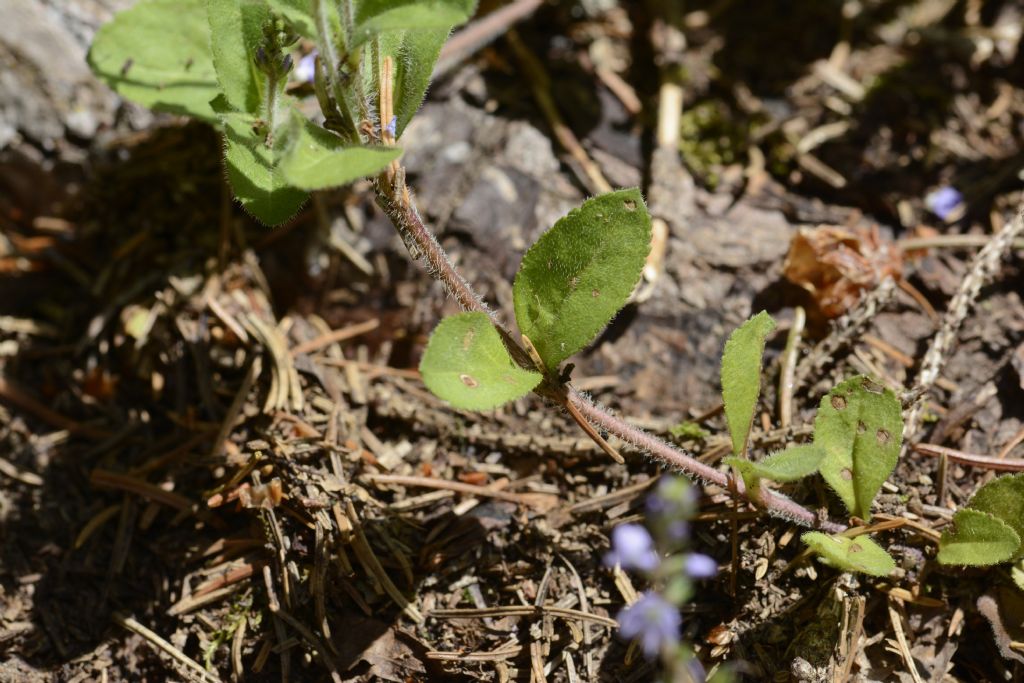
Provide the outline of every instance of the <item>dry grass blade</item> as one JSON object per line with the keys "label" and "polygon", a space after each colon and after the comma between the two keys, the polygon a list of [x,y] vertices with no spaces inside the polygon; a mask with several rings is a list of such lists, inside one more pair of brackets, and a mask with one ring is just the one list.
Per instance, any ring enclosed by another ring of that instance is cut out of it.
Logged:
{"label": "dry grass blade", "polygon": [[522,653],[523,646],[514,640],[500,646],[493,650],[485,652],[471,652],[467,653],[461,652],[428,651],[424,654],[427,658],[440,661],[467,662],[499,662],[518,657]]}
{"label": "dry grass blade", "polygon": [[919,443],[912,446],[915,452],[934,457],[944,457],[950,461],[970,466],[999,471],[1006,471],[1015,472],[1024,471],[1024,459],[1008,459],[997,456],[989,456],[970,453],[946,447],[930,444],[923,444]]}
{"label": "dry grass blade", "polygon": [[449,481],[426,477],[393,475],[367,474],[364,478],[376,484],[391,484],[412,487],[419,487],[446,490],[515,503],[543,510],[551,509],[558,501],[558,497],[552,494],[527,492],[528,493],[514,493],[483,486],[474,485],[462,482]]}
{"label": "dry grass blade", "polygon": [[344,517],[347,521],[347,525],[342,526],[340,510],[336,507],[335,512],[340,527],[346,527],[351,530],[351,543],[356,556],[364,567],[398,606],[405,612],[408,617],[417,623],[423,623],[424,617],[414,604],[407,599],[392,581],[385,571],[369,543],[362,528],[362,524],[351,501],[346,499]]}
{"label": "dry grass blade", "polygon": [[251,389],[259,377],[262,369],[262,359],[258,357],[253,357],[247,366],[244,377],[222,421],[221,426],[214,440],[211,455],[215,457],[222,455],[225,444],[235,424],[245,405],[246,400]]}
{"label": "dry grass blade", "polygon": [[380,324],[380,319],[375,318],[367,321],[350,325],[320,336],[292,347],[290,352],[293,357],[302,354],[311,353],[336,343],[360,336],[378,328]]}
{"label": "dry grass blade", "polygon": [[31,414],[43,422],[77,435],[98,440],[108,438],[112,435],[109,432],[85,425],[57,413],[32,397],[10,379],[0,375],[0,400],[11,404]]}
{"label": "dry grass blade", "polygon": [[298,632],[307,643],[314,648],[317,655],[331,674],[331,679],[337,683],[341,683],[341,677],[337,667],[333,660],[332,653],[327,644],[310,631],[304,624],[281,607],[273,587],[273,581],[270,566],[264,566],[263,575],[268,597],[268,607],[273,615]]}
{"label": "dry grass blade", "polygon": [[559,143],[570,155],[582,171],[579,177],[592,193],[601,194],[612,191],[612,186],[604,176],[599,167],[586,151],[573,131],[565,122],[551,94],[552,81],[541,61],[522,41],[515,30],[510,30],[506,38],[515,53],[536,101]]}
{"label": "dry grass blade", "polygon": [[118,613],[114,613],[113,618],[116,623],[124,628],[134,632],[142,637],[158,649],[171,657],[177,662],[185,666],[202,680],[216,682],[222,680],[214,673],[208,671],[198,663],[188,657],[166,640],[131,617]]}
{"label": "dry grass blade", "polygon": [[908,671],[912,677],[914,683],[923,683],[907,641],[903,627],[901,615],[894,604],[894,600],[890,600],[888,604],[888,612],[891,624],[895,633],[898,645],[898,649],[903,659]]}
{"label": "dry grass blade", "polygon": [[120,512],[122,505],[120,503],[109,506],[92,517],[81,530],[75,540],[73,547],[77,549],[81,548],[92,534],[108,521]]}
{"label": "dry grass blade", "polygon": [[10,478],[30,486],[42,486],[44,482],[43,478],[32,472],[19,468],[4,458],[0,458],[0,473]]}
{"label": "dry grass blade", "polygon": [[473,608],[436,609],[429,612],[429,617],[436,618],[454,619],[517,616],[552,616],[570,620],[574,620],[594,623],[611,628],[617,628],[617,623],[614,619],[574,609],[556,607],[552,606],[535,606],[524,605],[520,606],[499,606],[479,609]]}
{"label": "dry grass blade", "polygon": [[115,489],[131,493],[166,505],[180,511],[190,511],[193,507],[193,502],[182,495],[166,490],[161,487],[125,474],[101,469],[94,469],[90,476],[90,482],[96,486]]}

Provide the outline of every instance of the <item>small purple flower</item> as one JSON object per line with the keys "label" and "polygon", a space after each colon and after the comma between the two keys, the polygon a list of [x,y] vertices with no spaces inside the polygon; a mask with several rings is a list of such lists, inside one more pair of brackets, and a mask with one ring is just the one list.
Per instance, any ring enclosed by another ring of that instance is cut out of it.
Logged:
{"label": "small purple flower", "polygon": [[644,571],[652,571],[659,565],[660,559],[653,546],[653,541],[649,533],[643,526],[636,524],[623,524],[614,528],[612,532],[612,551],[607,554],[604,559],[605,564],[609,566],[619,565],[624,568],[638,569]]}
{"label": "small purple flower", "polygon": [[666,476],[659,481],[656,490],[647,498],[646,505],[648,513],[665,517],[680,518],[686,518],[692,516],[698,500],[698,494],[689,481],[681,477]]}
{"label": "small purple flower", "polygon": [[386,125],[386,130],[392,138],[396,137],[397,131],[397,116],[392,116],[391,121]]}
{"label": "small purple flower", "polygon": [[686,556],[685,561],[684,570],[687,575],[694,579],[701,579],[712,578],[717,574],[718,568],[717,562],[712,558],[706,555],[698,553],[691,553]]}
{"label": "small purple flower", "polygon": [[317,50],[313,50],[312,52],[302,57],[295,68],[294,75],[297,80],[301,82],[310,83],[314,81],[315,75],[315,61],[318,54]]}
{"label": "small purple flower", "polygon": [[645,655],[653,660],[664,647],[678,644],[680,637],[681,617],[677,608],[655,593],[649,592],[641,595],[637,602],[623,609],[617,618],[622,636],[630,640],[638,638]]}
{"label": "small purple flower", "polygon": [[684,541],[689,538],[690,530],[690,526],[688,522],[680,519],[670,521],[666,526],[665,531],[668,539],[678,543]]}
{"label": "small purple flower", "polygon": [[928,194],[925,198],[925,204],[930,211],[943,220],[948,220],[955,210],[963,204],[963,197],[961,193],[953,187],[948,186],[944,186]]}

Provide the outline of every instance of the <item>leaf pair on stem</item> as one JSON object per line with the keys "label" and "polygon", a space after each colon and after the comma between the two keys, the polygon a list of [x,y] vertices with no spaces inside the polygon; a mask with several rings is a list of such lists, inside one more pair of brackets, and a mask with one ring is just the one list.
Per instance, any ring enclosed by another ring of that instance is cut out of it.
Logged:
{"label": "leaf pair on stem", "polygon": [[513,359],[487,313],[467,312],[443,319],[431,337],[420,366],[425,384],[434,393],[458,408],[476,410],[488,410],[525,395],[539,386],[546,375],[555,377],[562,362],[591,342],[624,305],[640,278],[651,241],[650,219],[638,189],[627,189],[592,198],[561,219],[526,252],[513,284],[514,309],[519,329],[537,355],[534,368],[523,368]]}

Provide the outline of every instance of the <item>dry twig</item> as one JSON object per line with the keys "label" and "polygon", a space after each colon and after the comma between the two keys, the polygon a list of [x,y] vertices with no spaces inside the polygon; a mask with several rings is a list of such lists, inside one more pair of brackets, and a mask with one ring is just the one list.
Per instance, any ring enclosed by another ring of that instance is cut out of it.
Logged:
{"label": "dry twig", "polygon": [[906,395],[905,402],[910,404],[905,417],[904,442],[904,452],[919,430],[923,408],[923,397],[934,385],[952,349],[961,326],[973,308],[983,286],[998,273],[1002,258],[1010,251],[1014,240],[1024,232],[1024,206],[1012,221],[1005,224],[976,255],[958,290],[948,307],[939,330],[933,339],[925,356],[915,384]]}

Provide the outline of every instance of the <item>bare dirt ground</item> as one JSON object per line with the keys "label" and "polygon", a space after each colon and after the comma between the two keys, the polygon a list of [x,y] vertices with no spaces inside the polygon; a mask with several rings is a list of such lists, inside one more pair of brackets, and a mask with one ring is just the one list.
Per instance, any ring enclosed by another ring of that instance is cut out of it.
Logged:
{"label": "bare dirt ground", "polygon": [[[415,369],[430,329],[455,306],[415,264],[363,185],[320,195],[287,227],[270,232],[235,207],[224,181],[215,131],[123,104],[91,79],[83,60],[92,31],[125,2],[11,0],[0,32],[0,681],[326,680],[361,681],[498,680],[645,681],[657,674],[609,628],[629,589],[600,563],[613,525],[643,517],[643,497],[661,472],[639,452],[615,465],[566,418],[532,398],[482,416],[453,410],[426,392]],[[419,207],[467,277],[496,308],[511,314],[511,281],[525,247],[604,178],[610,186],[641,186],[665,226],[664,259],[633,302],[577,361],[573,381],[605,404],[667,438],[684,421],[698,421],[708,435],[679,442],[711,464],[726,454],[717,378],[724,337],[750,314],[766,308],[783,324],[769,343],[756,454],[805,435],[821,395],[842,377],[864,371],[897,388],[912,387],[926,351],[979,246],[1011,219],[1022,200],[1024,88],[1020,5],[995,1],[688,3],[681,20],[686,42],[667,47],[657,13],[643,3],[583,0],[543,6],[510,35],[463,59],[438,82],[402,142]],[[684,630],[708,670],[729,662],[743,680],[1020,681],[1024,598],[1008,569],[958,571],[936,567],[928,539],[993,471],[910,450],[883,491],[879,510],[924,527],[888,535],[904,576],[870,581],[800,561],[799,529],[734,504],[725,491],[705,487],[694,539],[723,569],[703,586],[685,616]],[[960,329],[914,441],[1014,461],[1024,457],[1024,248],[1017,244]],[[818,251],[808,258],[816,271],[834,279],[835,302],[792,283],[783,271],[795,236],[840,229],[856,257],[837,266]],[[659,82],[669,70],[684,87],[679,164],[655,161]],[[797,306],[808,310],[800,384],[792,398],[792,421],[780,435],[778,380],[783,346]],[[786,489],[809,507],[842,510],[822,486],[809,483]],[[939,187],[957,188],[964,200],[944,221],[924,198]],[[857,302],[893,273],[904,283],[872,310]],[[559,125],[581,141],[575,155],[553,131]],[[997,604],[1002,628],[977,605],[983,595]],[[553,99],[561,121],[546,116],[537,95]],[[864,319],[862,328],[834,321],[844,310]]]}

